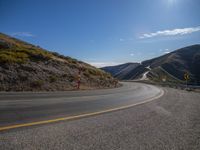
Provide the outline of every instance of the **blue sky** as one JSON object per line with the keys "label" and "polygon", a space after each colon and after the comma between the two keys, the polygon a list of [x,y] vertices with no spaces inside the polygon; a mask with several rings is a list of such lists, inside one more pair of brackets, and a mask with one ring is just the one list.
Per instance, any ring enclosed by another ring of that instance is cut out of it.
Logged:
{"label": "blue sky", "polygon": [[53,51],[82,60],[97,66],[113,65],[128,62],[138,62],[158,56],[184,46],[195,44],[200,44],[200,15],[199,11],[200,5],[200,0],[0,0],[0,16],[1,20],[0,27],[0,32],[8,34],[40,46],[46,49]]}

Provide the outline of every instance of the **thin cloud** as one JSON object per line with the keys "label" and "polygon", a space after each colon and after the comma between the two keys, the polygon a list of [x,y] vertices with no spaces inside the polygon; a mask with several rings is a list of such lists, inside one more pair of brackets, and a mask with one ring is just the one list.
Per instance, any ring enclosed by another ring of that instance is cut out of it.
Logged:
{"label": "thin cloud", "polygon": [[136,54],[132,53],[131,52],[130,56],[134,56]]}
{"label": "thin cloud", "polygon": [[191,34],[191,33],[200,31],[200,26],[196,27],[186,28],[178,29],[166,30],[154,32],[155,33],[148,33],[144,34],[138,38],[141,38],[139,39],[150,38],[160,36],[171,36],[182,35]]}
{"label": "thin cloud", "polygon": [[91,65],[96,67],[99,68],[107,66],[113,66],[118,65],[121,63],[111,62],[86,62],[89,63]]}
{"label": "thin cloud", "polygon": [[25,37],[34,37],[34,35],[32,33],[28,32],[16,32],[12,34],[12,36],[16,36]]}

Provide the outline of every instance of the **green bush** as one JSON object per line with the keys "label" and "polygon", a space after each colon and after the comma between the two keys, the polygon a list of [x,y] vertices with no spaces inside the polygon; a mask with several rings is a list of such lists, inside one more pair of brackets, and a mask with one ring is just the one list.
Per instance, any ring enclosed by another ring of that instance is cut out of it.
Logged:
{"label": "green bush", "polygon": [[1,50],[0,53],[0,62],[9,63],[23,63],[27,62],[28,59],[34,60],[36,61],[45,60],[43,59],[48,60],[52,58],[52,54],[46,51],[41,50],[32,48],[27,49],[15,47],[14,48],[7,50],[8,49],[4,50]]}
{"label": "green bush", "polygon": [[10,52],[6,52],[4,53],[0,53],[0,62],[5,63],[25,63],[28,59],[28,55],[23,53],[18,52],[14,53]]}

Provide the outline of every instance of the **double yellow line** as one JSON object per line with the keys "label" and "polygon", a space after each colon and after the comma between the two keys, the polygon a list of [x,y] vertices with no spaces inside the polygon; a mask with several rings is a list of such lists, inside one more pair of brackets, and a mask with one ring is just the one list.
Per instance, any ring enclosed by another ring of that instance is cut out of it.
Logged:
{"label": "double yellow line", "polygon": [[2,131],[12,129],[24,127],[39,125],[45,124],[58,122],[61,121],[67,121],[71,120],[78,119],[91,116],[97,115],[110,112],[124,109],[129,108],[134,106],[143,104],[157,99],[164,95],[164,91],[162,89],[160,93],[158,96],[145,100],[145,101],[133,104],[119,107],[105,110],[100,111],[96,112],[89,113],[78,115],[65,117],[59,118],[48,120],[34,122],[21,124],[12,125],[1,127],[0,126],[0,131]]}

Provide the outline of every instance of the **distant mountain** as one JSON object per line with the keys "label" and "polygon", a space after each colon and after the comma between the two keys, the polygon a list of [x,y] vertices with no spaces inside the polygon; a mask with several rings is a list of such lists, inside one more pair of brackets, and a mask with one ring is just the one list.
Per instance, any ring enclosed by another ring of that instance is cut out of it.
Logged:
{"label": "distant mountain", "polygon": [[123,64],[115,66],[111,66],[100,68],[107,72],[111,73],[113,76],[114,77],[118,77],[116,78],[123,80],[121,79],[126,79],[127,77],[127,79],[131,78],[130,75],[131,75],[131,71],[133,70],[141,64],[138,63],[125,63],[127,64]]}
{"label": "distant mountain", "polygon": [[79,76],[79,70],[81,70],[81,89],[86,89],[103,88],[114,87],[116,80],[109,74],[88,64],[69,57],[66,57],[54,52],[47,51],[39,47],[17,39],[4,34],[0,33],[0,91],[48,91],[67,90],[71,90],[76,88],[77,83]]}
{"label": "distant mountain", "polygon": [[[107,67],[101,68],[104,70],[110,73],[114,76],[121,80],[133,79],[137,79],[142,77],[145,72],[148,79],[160,81],[164,79],[162,78],[166,78],[166,80],[173,82],[183,82],[184,78],[184,74],[187,72],[189,74],[190,78],[189,82],[192,83],[200,84],[200,45],[194,45],[186,47],[185,47],[159,57],[145,61],[128,71],[128,75],[126,70],[123,70],[117,69],[117,73],[115,69],[118,66],[109,67],[109,70],[104,68],[108,68]],[[118,73],[122,74],[119,77],[118,74]],[[123,73],[124,75],[123,77],[122,75]],[[115,72],[115,74],[112,73]]]}

